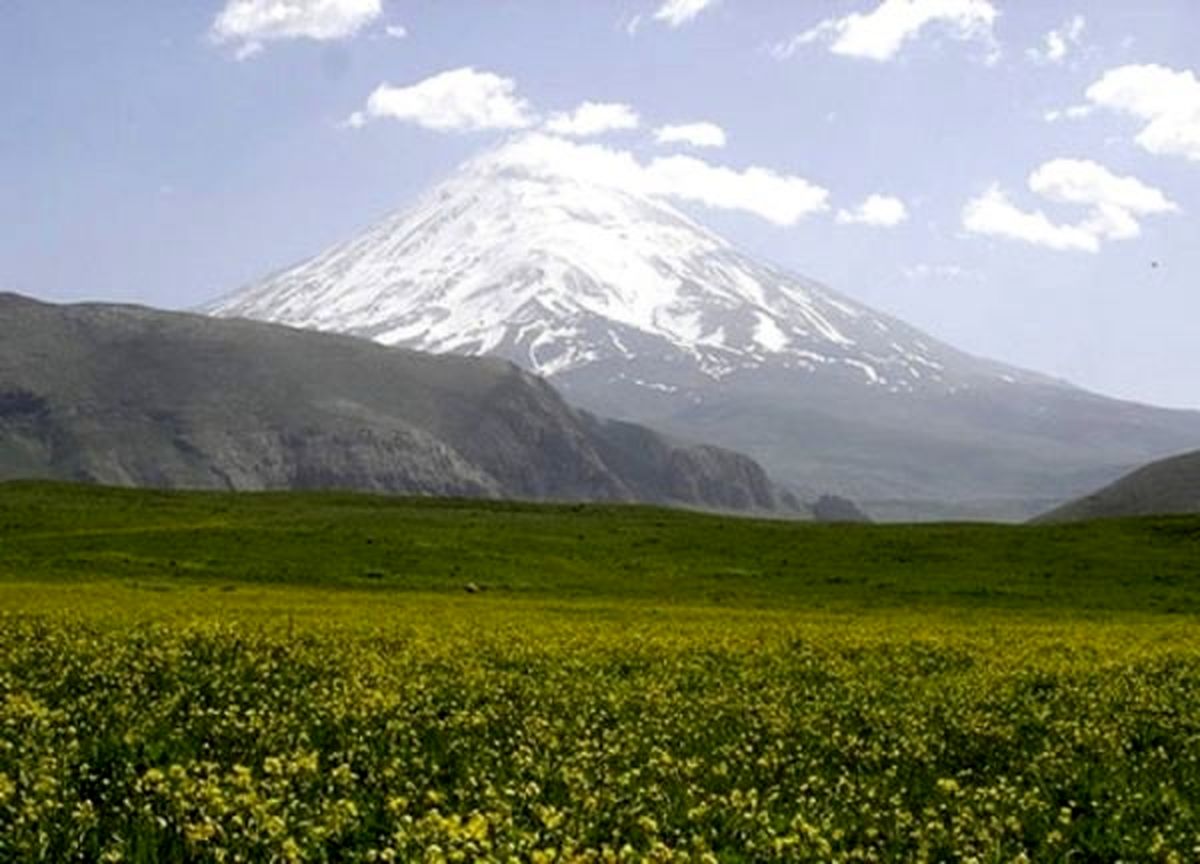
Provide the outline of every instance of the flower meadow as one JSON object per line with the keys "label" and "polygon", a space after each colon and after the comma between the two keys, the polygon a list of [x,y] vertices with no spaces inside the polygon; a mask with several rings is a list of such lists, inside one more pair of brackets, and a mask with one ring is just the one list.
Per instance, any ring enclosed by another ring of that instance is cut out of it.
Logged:
{"label": "flower meadow", "polygon": [[673,608],[413,595],[384,603],[368,592],[271,589],[253,595],[118,593],[110,604],[69,603],[70,589],[0,615],[0,861],[668,862],[1200,861],[1200,633],[1188,616],[1039,617],[1025,613],[833,613]]}

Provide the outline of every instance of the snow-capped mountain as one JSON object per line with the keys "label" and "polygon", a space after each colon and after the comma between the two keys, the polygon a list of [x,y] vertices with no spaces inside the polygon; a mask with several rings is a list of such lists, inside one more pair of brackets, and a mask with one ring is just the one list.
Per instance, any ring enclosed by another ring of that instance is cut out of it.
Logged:
{"label": "snow-capped mountain", "polygon": [[974,357],[809,280],[754,260],[644,186],[632,157],[536,134],[520,137],[473,160],[414,204],[346,243],[214,302],[206,312],[353,334],[425,351],[499,355],[542,374],[582,406],[748,452],[804,493],[837,492],[861,499],[879,515],[1028,515],[1118,476],[1127,466],[1200,444],[1200,414],[1164,411],[1106,399],[1038,374]]}
{"label": "snow-capped mountain", "polygon": [[[665,201],[607,181],[585,157],[590,149],[540,136],[527,136],[476,159],[409,209],[389,217],[358,238],[212,305],[210,312],[362,335],[380,342],[435,352],[502,355],[552,379],[613,359],[634,363],[650,354],[655,363],[627,377],[646,388],[675,388],[690,372],[712,381],[767,365],[811,371],[839,370],[867,385],[895,391],[927,386],[951,386],[985,370],[924,335],[815,283],[756,262]],[[985,372],[997,378],[1018,373],[996,367]]]}

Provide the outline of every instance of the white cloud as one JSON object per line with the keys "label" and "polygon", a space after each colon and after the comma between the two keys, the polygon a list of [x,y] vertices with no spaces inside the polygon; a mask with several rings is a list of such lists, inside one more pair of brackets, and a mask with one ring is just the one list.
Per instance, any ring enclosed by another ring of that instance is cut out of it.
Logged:
{"label": "white cloud", "polygon": [[320,41],[344,39],[354,35],[382,14],[382,0],[227,0],[211,26],[211,36],[217,43],[237,43],[237,59],[245,59],[261,52],[264,42],[302,38]]}
{"label": "white cloud", "polygon": [[513,80],[488,72],[465,67],[437,74],[405,88],[382,84],[369,96],[365,111],[355,112],[347,121],[350,126],[357,127],[374,118],[392,118],[440,131],[472,131],[494,129],[517,129],[529,127],[535,119],[527,101],[515,95],[516,84]]}
{"label": "white cloud", "polygon": [[725,131],[719,125],[709,122],[696,122],[692,123],[660,126],[655,132],[655,139],[658,144],[685,144],[699,148],[724,148],[727,140]]}
{"label": "white cloud", "polygon": [[385,28],[385,35],[395,39],[405,39],[409,35],[406,27],[402,25],[390,25]]}
{"label": "white cloud", "polygon": [[902,272],[906,279],[913,281],[946,280],[979,280],[983,277],[979,271],[966,268],[960,265],[949,263],[919,263],[915,265],[904,267]]}
{"label": "white cloud", "polygon": [[908,211],[903,201],[896,197],[878,194],[872,194],[855,208],[839,210],[835,220],[841,224],[857,224],[875,227],[895,227],[908,219]]}
{"label": "white cloud", "polygon": [[883,0],[873,11],[826,19],[812,28],[773,48],[772,52],[780,59],[790,56],[802,47],[813,43],[826,43],[834,54],[883,62],[893,59],[907,42],[918,37],[927,26],[937,25],[955,39],[980,41],[988,47],[990,61],[999,55],[992,28],[999,13],[989,0]]}
{"label": "white cloud", "polygon": [[1075,105],[1062,109],[1052,109],[1045,112],[1043,116],[1046,121],[1051,123],[1066,119],[1071,120],[1082,119],[1093,113],[1095,109],[1092,105]]}
{"label": "white cloud", "polygon": [[712,208],[746,211],[778,225],[793,225],[808,215],[826,210],[828,194],[826,190],[800,177],[779,174],[769,169],[753,166],[740,171],[711,164],[691,156],[673,156],[653,160],[645,170],[652,193],[698,202]]}
{"label": "white cloud", "polygon": [[971,233],[1022,241],[1046,248],[1063,251],[1099,251],[1099,242],[1096,236],[1078,226],[1054,224],[1041,210],[1031,212],[1023,211],[1011,203],[1007,195],[995,184],[982,195],[968,202],[962,212],[963,226]]}
{"label": "white cloud", "polygon": [[582,137],[601,134],[606,132],[636,129],[640,122],[639,116],[629,105],[621,103],[599,103],[587,101],[581,104],[572,113],[560,113],[553,116],[546,123],[547,130],[555,134]]}
{"label": "white cloud", "polygon": [[584,144],[539,132],[533,132],[518,137],[490,157],[502,166],[511,166],[539,176],[567,178],[588,183],[625,189],[642,194],[646,193],[642,166],[630,152],[598,144]]}
{"label": "white cloud", "polygon": [[805,217],[827,209],[828,191],[799,176],[780,174],[757,165],[739,170],[717,165],[689,156],[671,156],[642,163],[630,152],[595,144],[582,144],[554,136],[535,133],[523,137],[505,148],[500,157],[506,162],[543,175],[560,176],[608,186],[654,198],[690,201],[713,208],[747,212],[778,225],[792,225]]}
{"label": "white cloud", "polygon": [[1128,65],[1109,70],[1086,90],[1086,97],[1092,105],[1133,116],[1146,123],[1134,140],[1144,149],[1154,154],[1182,156],[1193,161],[1200,161],[1200,82],[1192,70],[1179,71],[1159,65]]}
{"label": "white cloud", "polygon": [[[584,103],[571,113],[555,115],[538,131],[518,137],[493,158],[531,171],[605,185],[649,197],[696,202],[712,208],[747,212],[779,225],[791,225],[808,215],[827,210],[828,191],[804,178],[757,166],[735,169],[684,155],[661,157],[644,164],[627,151],[567,139],[617,129],[635,128],[640,121],[631,107],[617,103]],[[527,101],[516,96],[515,81],[467,67],[439,74],[407,87],[379,86],[370,96],[365,108],[349,116],[345,125],[358,128],[375,118],[392,118],[443,131],[529,128],[538,118]],[[711,142],[721,130],[713,124],[688,124],[692,137]]]}
{"label": "white cloud", "polygon": [[1058,203],[1082,205],[1092,207],[1092,213],[1080,226],[1098,238],[1111,239],[1130,239],[1141,234],[1137,217],[1178,211],[1178,207],[1160,190],[1150,186],[1133,177],[1115,175],[1103,166],[1089,160],[1057,159],[1042,165],[1032,173],[1029,179],[1030,189],[1048,200]]}
{"label": "white cloud", "polygon": [[964,227],[971,233],[1017,240],[1056,250],[1098,252],[1104,241],[1130,239],[1140,234],[1139,217],[1178,211],[1178,207],[1161,191],[1133,177],[1116,175],[1103,166],[1090,160],[1056,159],[1045,163],[1031,173],[1027,185],[1036,194],[1053,203],[1087,207],[1088,213],[1081,221],[1069,224],[1054,223],[1042,210],[1024,211],[1014,205],[1000,188],[994,185],[982,195],[968,202],[962,213]]}
{"label": "white cloud", "polygon": [[1179,208],[1160,190],[1133,177],[1116,175],[1105,167],[1091,160],[1055,159],[1040,165],[1029,177],[1029,186],[1032,191],[1056,203],[1114,206],[1138,215],[1172,212]]}
{"label": "white cloud", "polygon": [[244,61],[258,55],[264,50],[261,42],[255,41],[249,41],[241,44],[235,52],[235,58],[239,61]]}
{"label": "white cloud", "polygon": [[672,28],[677,28],[689,22],[706,9],[715,4],[718,0],[664,0],[655,13],[654,19],[665,23]]}
{"label": "white cloud", "polygon": [[1080,46],[1086,26],[1086,19],[1081,15],[1076,14],[1065,22],[1061,27],[1051,30],[1044,36],[1041,44],[1026,51],[1027,55],[1033,62],[1055,64],[1063,62],[1070,52]]}

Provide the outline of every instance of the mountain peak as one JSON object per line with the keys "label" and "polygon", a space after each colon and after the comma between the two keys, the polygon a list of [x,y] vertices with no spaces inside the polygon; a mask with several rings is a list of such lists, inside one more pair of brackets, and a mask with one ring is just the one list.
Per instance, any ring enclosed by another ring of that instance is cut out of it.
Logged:
{"label": "mountain peak", "polygon": [[390,216],[358,238],[213,304],[207,311],[348,333],[427,351],[502,355],[542,375],[557,376],[612,362],[640,364],[616,375],[645,388],[671,390],[766,366],[837,375],[864,386],[900,391],[958,386],[982,371],[991,377],[1005,374],[808,280],[753,260],[658,196],[648,174],[630,154],[532,132],[472,159],[409,209]]}

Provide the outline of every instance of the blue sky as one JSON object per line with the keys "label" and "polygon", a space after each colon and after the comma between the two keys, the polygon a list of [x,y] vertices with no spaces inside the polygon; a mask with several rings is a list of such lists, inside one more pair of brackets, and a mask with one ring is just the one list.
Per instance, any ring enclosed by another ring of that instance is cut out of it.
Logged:
{"label": "blue sky", "polygon": [[[1200,409],[1200,39],[1200,15],[1193,0],[1078,2],[995,0],[592,0],[572,3],[403,0],[117,0],[8,0],[0,33],[0,287],[54,300],[103,299],[184,309],[315,253],[405,204],[471,154],[590,102],[606,105],[576,144],[627,152],[643,164],[679,153],[706,165],[674,181],[680,205],[742,247],[899,316],[964,349],[1061,376],[1103,393]],[[656,129],[703,122],[721,129],[724,147],[656,143]],[[728,196],[713,200],[715,168],[727,168]]]}

